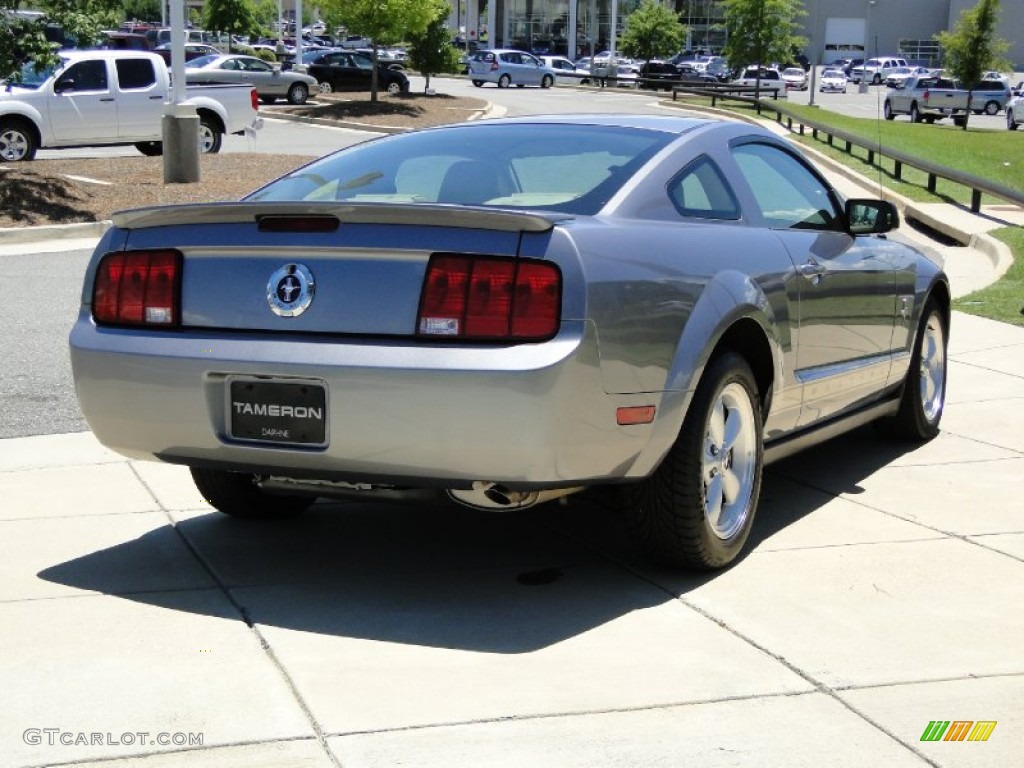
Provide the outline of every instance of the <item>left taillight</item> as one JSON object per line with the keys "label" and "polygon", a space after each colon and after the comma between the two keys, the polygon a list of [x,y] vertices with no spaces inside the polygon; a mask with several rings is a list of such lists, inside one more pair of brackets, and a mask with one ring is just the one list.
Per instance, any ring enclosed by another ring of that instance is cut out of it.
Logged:
{"label": "left taillight", "polygon": [[562,290],[561,272],[554,263],[537,260],[446,254],[434,254],[429,262],[421,294],[417,325],[418,336],[501,341],[539,341],[549,339],[557,333],[560,321]]}
{"label": "left taillight", "polygon": [[182,256],[177,250],[128,251],[109,253],[102,257],[97,268],[92,297],[92,314],[96,323],[107,325],[176,327],[180,321],[180,296]]}

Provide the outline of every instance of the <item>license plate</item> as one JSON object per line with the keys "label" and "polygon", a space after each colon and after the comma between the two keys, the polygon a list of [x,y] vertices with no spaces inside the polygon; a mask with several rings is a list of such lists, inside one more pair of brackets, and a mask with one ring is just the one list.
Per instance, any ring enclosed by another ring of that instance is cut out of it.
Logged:
{"label": "license plate", "polygon": [[231,379],[229,390],[229,433],[234,439],[293,445],[326,446],[326,387],[320,382],[289,382],[247,379]]}

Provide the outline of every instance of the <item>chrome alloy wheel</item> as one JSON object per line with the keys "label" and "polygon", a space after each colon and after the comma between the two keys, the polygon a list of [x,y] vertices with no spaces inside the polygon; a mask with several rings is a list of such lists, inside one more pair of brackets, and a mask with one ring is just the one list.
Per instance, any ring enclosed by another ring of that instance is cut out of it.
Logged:
{"label": "chrome alloy wheel", "polygon": [[702,474],[704,490],[704,513],[710,528],[719,539],[728,540],[742,529],[750,511],[750,503],[755,480],[757,442],[755,416],[746,390],[740,383],[732,382],[723,388],[716,399],[707,424],[702,461]]}
{"label": "chrome alloy wheel", "polygon": [[921,405],[925,418],[932,423],[944,409],[944,385],[946,373],[946,357],[943,325],[938,313],[933,312],[928,318],[923,330],[923,336],[920,354],[920,377],[919,381]]}

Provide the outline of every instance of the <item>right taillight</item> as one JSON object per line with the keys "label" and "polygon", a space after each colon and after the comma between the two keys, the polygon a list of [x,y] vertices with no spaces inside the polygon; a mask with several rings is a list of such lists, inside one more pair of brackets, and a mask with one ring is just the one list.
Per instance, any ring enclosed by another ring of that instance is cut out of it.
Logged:
{"label": "right taillight", "polygon": [[561,273],[557,266],[549,262],[524,259],[436,254],[430,259],[422,290],[417,321],[418,336],[487,340],[536,341],[549,339],[556,334],[559,326],[562,292]]}
{"label": "right taillight", "polygon": [[94,284],[92,302],[92,314],[96,323],[109,325],[176,327],[180,321],[180,293],[182,258],[180,251],[168,250],[109,252],[98,263]]}

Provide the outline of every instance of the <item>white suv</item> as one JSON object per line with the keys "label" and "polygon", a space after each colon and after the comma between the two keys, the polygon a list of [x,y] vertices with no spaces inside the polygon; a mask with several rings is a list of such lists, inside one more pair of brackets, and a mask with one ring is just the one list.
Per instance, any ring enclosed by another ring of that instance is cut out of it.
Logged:
{"label": "white suv", "polygon": [[909,66],[904,58],[890,57],[869,58],[863,65],[855,67],[851,70],[850,78],[853,82],[858,83],[865,81],[876,85],[882,83],[896,68]]}

